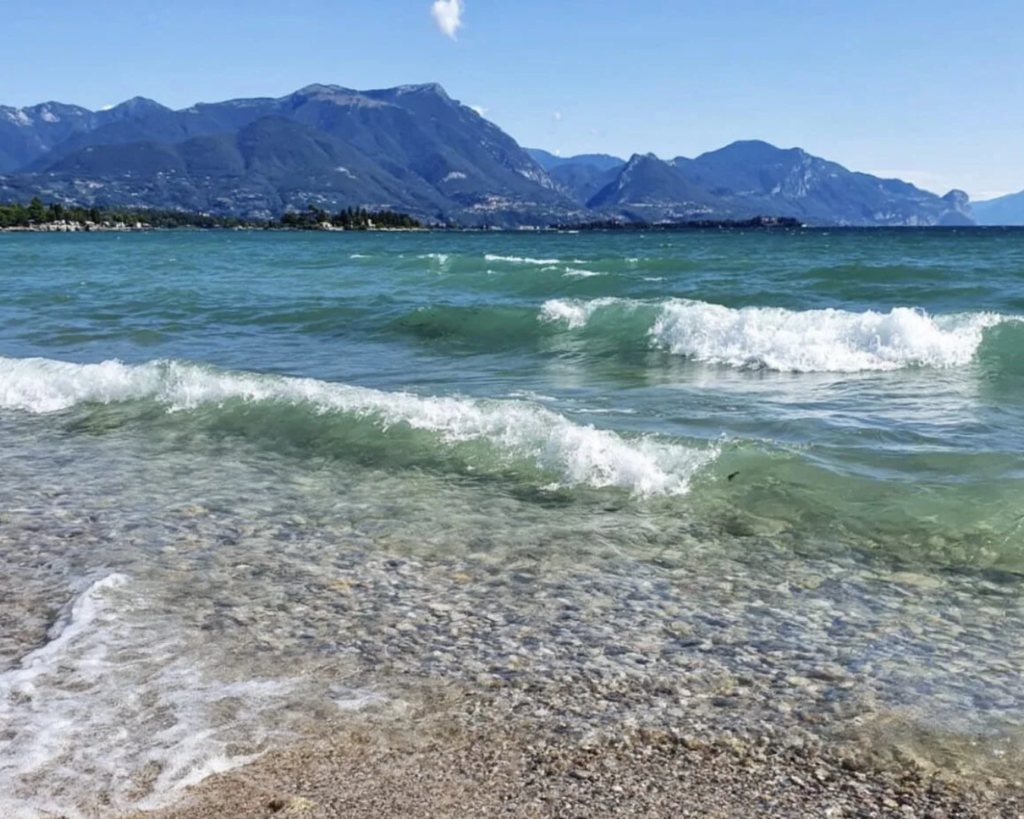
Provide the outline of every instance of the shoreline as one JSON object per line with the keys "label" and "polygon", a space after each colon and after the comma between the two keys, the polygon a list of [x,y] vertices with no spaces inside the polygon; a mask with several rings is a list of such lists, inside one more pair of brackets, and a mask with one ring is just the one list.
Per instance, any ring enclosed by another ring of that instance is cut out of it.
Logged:
{"label": "shoreline", "polygon": [[1024,788],[999,780],[972,782],[906,762],[900,764],[794,737],[739,737],[702,730],[700,724],[685,724],[673,729],[626,723],[587,733],[566,730],[554,713],[538,719],[535,709],[549,704],[526,693],[512,701],[467,687],[441,685],[421,692],[413,701],[324,726],[321,736],[267,754],[249,764],[211,777],[182,792],[166,807],[129,814],[132,819],[239,819],[259,816],[375,818],[381,816],[426,817],[501,816],[831,817],[886,817],[948,819],[955,817],[1019,817],[1024,809]]}
{"label": "shoreline", "polygon": [[247,231],[270,232],[324,232],[367,233],[377,232],[402,233],[442,232],[447,229],[413,228],[381,228],[347,229],[335,227],[327,228],[312,228],[241,226],[232,227],[218,226],[185,225],[176,227],[153,226],[148,224],[128,225],[93,225],[85,226],[77,225],[53,225],[0,227],[0,233],[58,233],[147,232],[180,231]]}
{"label": "shoreline", "polygon": [[306,228],[271,226],[204,226],[200,225],[164,226],[98,226],[84,227],[34,226],[0,227],[0,234],[9,233],[112,233],[187,232],[334,233],[353,234],[378,233],[403,233],[426,234],[434,233],[469,234],[556,235],[658,233],[697,233],[704,232],[755,231],[772,233],[797,231],[801,233],[859,232],[923,232],[940,234],[962,232],[1024,232],[1024,227],[979,225],[963,226],[894,226],[802,225],[798,227],[784,226],[738,224],[734,225],[688,224],[679,225],[641,225],[612,228],[604,227],[566,228],[551,226],[532,226],[499,228],[483,226],[479,227],[466,227],[376,228],[347,229],[338,227],[324,228]]}
{"label": "shoreline", "polygon": [[[265,709],[253,720],[198,725],[226,729],[225,744],[190,763],[208,771],[270,751],[250,764],[204,780],[188,792],[157,786],[161,762],[135,770],[131,778],[95,779],[84,816],[104,815],[93,804],[171,804],[137,819],[229,819],[258,816],[528,816],[685,815],[672,806],[689,805],[693,816],[1011,817],[1024,795],[1014,734],[1004,744],[980,722],[956,733],[948,712],[921,713],[883,678],[909,669],[910,645],[899,639],[900,656],[866,673],[842,668],[834,651],[865,657],[864,642],[881,649],[886,624],[916,623],[937,599],[967,602],[965,587],[909,572],[883,574],[877,567],[818,562],[811,554],[779,567],[764,559],[769,541],[745,536],[741,556],[719,541],[711,564],[695,540],[671,558],[579,562],[574,549],[519,554],[494,551],[412,558],[394,541],[388,551],[354,549],[343,524],[304,519],[288,504],[256,519],[189,505],[167,520],[183,550],[170,549],[156,574],[185,582],[197,601],[224,601],[223,605],[180,611],[181,587],[145,591],[146,611],[176,613],[186,649],[195,641],[218,654],[217,664],[195,666],[211,682],[272,680],[305,685],[292,704]],[[837,582],[864,586],[879,603],[896,603],[881,622],[863,622],[816,645],[815,629],[794,635],[790,606],[798,597],[828,625],[848,607],[823,608]],[[274,573],[292,578],[285,607],[252,597],[261,580]],[[933,674],[955,673],[965,645],[956,644],[922,685],[948,685]],[[189,552],[200,543],[216,544],[216,559],[196,574]],[[232,713],[244,705],[237,696],[208,701],[213,713]],[[135,537],[160,541],[163,525]],[[39,531],[27,527],[24,541],[39,544]],[[441,507],[459,511],[452,497],[442,496]],[[98,523],[82,521],[82,538]],[[962,622],[970,627],[973,613],[962,609]]]}
{"label": "shoreline", "polygon": [[[916,720],[913,712],[876,701],[863,683],[831,665],[783,659],[780,672],[726,667],[699,646],[701,626],[716,610],[707,599],[674,614],[646,595],[646,570],[634,578],[531,578],[535,623],[524,621],[521,605],[493,607],[495,592],[480,585],[483,576],[464,560],[423,563],[396,555],[360,560],[330,585],[338,599],[332,627],[350,637],[357,664],[345,685],[372,695],[363,711],[338,711],[310,735],[244,766],[210,777],[155,812],[136,814],[136,819],[227,819],[275,815],[314,817],[557,816],[829,817],[1012,817],[1024,810],[1024,789],[1014,753],[986,744],[983,734],[946,733],[943,724]],[[656,658],[660,649],[649,643],[659,633],[687,648],[670,667]],[[607,600],[614,610],[590,615],[576,606],[585,599]],[[922,579],[906,573],[897,579],[912,591]],[[574,618],[558,626],[560,610]]]}

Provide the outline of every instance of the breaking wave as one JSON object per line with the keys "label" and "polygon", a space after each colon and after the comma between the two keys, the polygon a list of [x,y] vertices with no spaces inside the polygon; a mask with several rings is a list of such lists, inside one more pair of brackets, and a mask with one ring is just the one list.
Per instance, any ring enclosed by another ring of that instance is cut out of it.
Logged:
{"label": "breaking wave", "polygon": [[[555,411],[523,401],[481,400],[456,397],[425,397],[403,392],[388,392],[312,379],[223,371],[178,361],[156,361],[134,366],[111,360],[96,364],[76,364],[44,359],[0,359],[0,408],[38,414],[113,405],[135,407],[134,414],[148,425],[177,422],[199,424],[204,430],[261,439],[270,444],[401,466],[432,467],[474,474],[513,474],[548,485],[615,487],[639,496],[683,494],[697,471],[717,457],[714,448],[695,448],[649,436],[626,437],[610,430],[575,423]],[[123,410],[130,422],[133,411]]]}
{"label": "breaking wave", "polygon": [[915,367],[949,368],[963,366],[975,360],[989,330],[1008,323],[1024,327],[1020,318],[987,312],[933,316],[921,310],[899,306],[887,312],[853,312],[836,309],[798,311],[764,307],[731,308],[699,301],[675,299],[654,303],[614,298],[587,300],[549,300],[540,311],[541,322],[560,323],[570,331],[581,330],[598,321],[606,323],[613,314],[625,339],[634,339],[637,331],[645,334],[651,347],[704,363],[785,372],[853,372],[894,370]]}

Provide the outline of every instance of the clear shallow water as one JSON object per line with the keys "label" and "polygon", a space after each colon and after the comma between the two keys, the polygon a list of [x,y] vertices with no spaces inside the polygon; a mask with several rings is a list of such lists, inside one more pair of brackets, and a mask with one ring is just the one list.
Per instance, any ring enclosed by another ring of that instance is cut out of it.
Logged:
{"label": "clear shallow water", "polygon": [[[172,789],[302,732],[305,725],[387,686],[386,662],[414,664],[423,674],[459,674],[469,661],[488,671],[514,655],[539,674],[556,662],[530,642],[495,654],[505,637],[485,631],[458,646],[470,658],[447,662],[435,639],[399,641],[405,609],[424,609],[452,575],[487,579],[459,587],[468,602],[500,604],[503,621],[532,622],[552,647],[570,638],[549,626],[546,591],[580,599],[577,623],[612,623],[636,645],[657,645],[659,666],[693,654],[727,674],[752,674],[770,656],[783,680],[828,667],[860,709],[909,709],[920,722],[1011,737],[1024,711],[1014,682],[1024,651],[1019,577],[1024,567],[1024,236],[1014,231],[801,231],[630,236],[590,235],[169,233],[54,237],[0,235],[0,537],[5,627],[0,652],[0,782],[27,816],[44,789],[63,811],[98,781],[118,804],[155,804]],[[417,580],[400,580],[406,602],[359,616],[345,609],[346,586],[398,558],[411,561]],[[359,661],[393,640],[377,681]],[[833,696],[796,682],[785,689],[796,703]],[[696,621],[698,636],[666,636],[665,623]],[[713,636],[700,633],[709,611],[722,620]]]}

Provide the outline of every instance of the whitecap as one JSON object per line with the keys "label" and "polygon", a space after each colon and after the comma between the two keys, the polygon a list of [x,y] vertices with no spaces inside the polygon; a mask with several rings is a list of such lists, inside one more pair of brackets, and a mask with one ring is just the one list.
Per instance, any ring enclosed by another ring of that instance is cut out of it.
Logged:
{"label": "whitecap", "polygon": [[621,488],[639,496],[686,493],[694,473],[716,457],[716,452],[650,438],[625,438],[612,431],[576,424],[556,412],[526,402],[477,400],[458,397],[424,397],[402,392],[387,392],[311,379],[223,371],[175,361],[156,361],[132,366],[113,360],[97,364],[76,364],[44,359],[0,359],[0,408],[50,414],[82,404],[150,400],[174,413],[232,401],[305,405],[317,413],[344,413],[373,420],[384,432],[397,424],[432,433],[443,446],[468,441],[484,441],[508,458],[531,462],[541,469],[557,472],[570,484]]}
{"label": "whitecap", "polygon": [[492,262],[500,262],[516,264],[547,265],[556,265],[560,263],[560,259],[547,259],[524,257],[495,255],[493,254],[485,254],[485,261]]}
{"label": "whitecap", "polygon": [[793,311],[780,308],[752,307],[737,309],[697,301],[675,300],[666,303],[649,334],[655,346],[704,362],[742,368],[756,367],[785,372],[852,372],[893,370],[912,367],[958,368],[971,362],[982,342],[984,330],[1007,319],[993,313],[973,313],[933,317],[924,311],[900,306],[886,312],[852,312],[836,309]]}
{"label": "whitecap", "polygon": [[554,323],[565,322],[570,330],[584,328],[595,312],[603,308],[618,304],[627,304],[626,300],[609,297],[603,297],[591,300],[567,299],[555,299],[546,301],[542,306],[539,317],[541,321]]}
{"label": "whitecap", "polygon": [[769,307],[734,308],[692,300],[678,299],[650,302],[636,300],[601,298],[592,300],[551,300],[543,304],[538,318],[544,322],[564,322],[570,330],[584,329],[598,311],[611,306],[633,310],[644,308],[654,317],[647,333],[652,347],[705,363],[741,368],[756,368],[787,372],[853,372],[894,370],[913,367],[947,368],[964,366],[973,360],[984,338],[985,329],[1020,318],[985,312],[933,316],[922,310],[898,306],[887,312],[826,309],[799,311]]}

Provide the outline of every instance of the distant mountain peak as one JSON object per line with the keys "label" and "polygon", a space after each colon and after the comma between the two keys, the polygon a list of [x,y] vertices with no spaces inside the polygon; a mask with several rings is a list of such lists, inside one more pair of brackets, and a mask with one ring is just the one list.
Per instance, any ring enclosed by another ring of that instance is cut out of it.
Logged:
{"label": "distant mountain peak", "polygon": [[135,96],[104,111],[106,112],[119,111],[134,114],[140,114],[152,111],[169,111],[170,109],[152,99],[141,96]]}
{"label": "distant mountain peak", "polygon": [[322,102],[343,105],[379,105],[378,101],[374,100],[363,92],[337,85],[316,83],[303,87],[283,99],[294,105],[300,105],[310,102]]}
{"label": "distant mountain peak", "polygon": [[439,96],[445,99],[451,99],[441,84],[434,82],[420,84],[411,84],[399,86],[394,89],[395,96],[415,93],[432,94]]}
{"label": "distant mountain peak", "polygon": [[728,149],[732,148],[736,149],[743,148],[748,149],[771,150],[784,150],[773,144],[761,139],[749,139],[747,140],[736,140],[726,145],[723,149]]}
{"label": "distant mountain peak", "polygon": [[311,103],[333,104],[338,106],[368,108],[376,108],[394,103],[396,95],[394,88],[386,91],[362,91],[331,84],[313,84],[302,88],[282,100],[295,108]]}
{"label": "distant mountain peak", "polygon": [[310,97],[317,96],[331,96],[341,94],[349,94],[356,93],[351,90],[335,84],[328,84],[314,83],[297,90],[293,95],[298,95]]}
{"label": "distant mountain peak", "polygon": [[737,140],[717,150],[705,153],[701,157],[727,157],[731,160],[741,159],[746,161],[759,162],[772,158],[784,156],[804,157],[809,156],[804,150],[798,147],[790,148],[781,148],[766,141],[754,139],[752,140]]}
{"label": "distant mountain peak", "polygon": [[646,162],[661,162],[660,158],[652,152],[648,152],[646,153],[634,153],[626,163],[628,168],[631,168]]}
{"label": "distant mountain peak", "polygon": [[74,120],[92,114],[87,109],[54,101],[49,101],[22,108],[15,108],[7,106],[0,106],[0,122],[6,121],[23,128],[28,128],[38,124],[53,125],[60,122]]}

